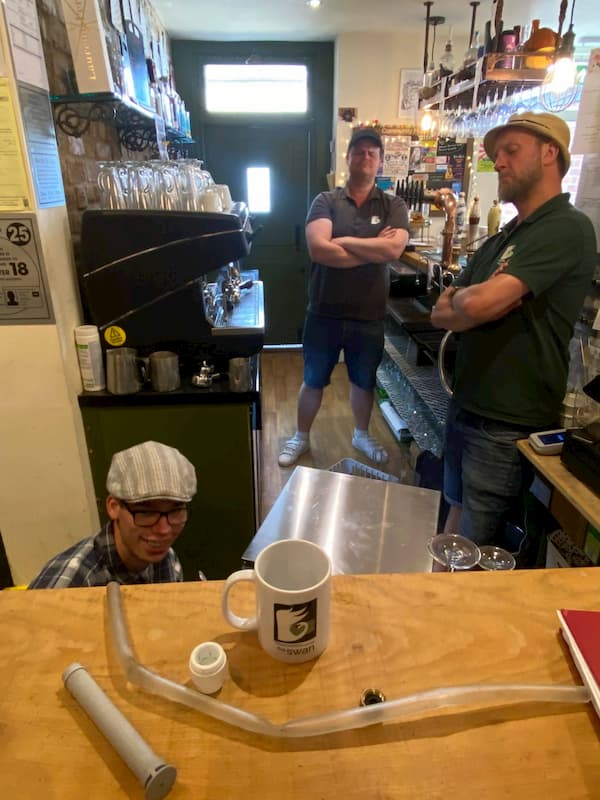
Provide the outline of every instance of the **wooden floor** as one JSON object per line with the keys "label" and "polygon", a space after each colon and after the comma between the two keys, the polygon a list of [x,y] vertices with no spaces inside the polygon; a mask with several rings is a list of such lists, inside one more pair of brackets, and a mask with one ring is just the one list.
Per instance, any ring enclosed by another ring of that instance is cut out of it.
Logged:
{"label": "wooden floor", "polygon": [[[378,466],[352,447],[351,440],[354,424],[349,402],[349,384],[345,365],[341,362],[335,368],[330,385],[325,391],[322,405],[311,432],[311,450],[298,460],[300,465],[326,469],[344,458],[351,458],[396,476],[404,483],[412,484],[413,472],[410,463],[409,445],[397,442],[375,403],[369,430],[385,447],[391,457],[386,465]],[[295,467],[280,468],[277,459],[283,444],[296,430],[296,404],[298,391],[302,381],[302,356],[300,351],[262,351],[261,356],[262,390],[261,484],[261,522],[267,514]]]}

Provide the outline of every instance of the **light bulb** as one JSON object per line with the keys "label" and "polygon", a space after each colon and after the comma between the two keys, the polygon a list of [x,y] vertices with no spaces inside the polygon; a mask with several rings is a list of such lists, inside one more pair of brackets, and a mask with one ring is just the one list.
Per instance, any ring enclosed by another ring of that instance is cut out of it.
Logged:
{"label": "light bulb", "polygon": [[572,58],[566,57],[561,57],[554,64],[549,67],[548,72],[551,76],[551,82],[553,89],[556,93],[561,93],[575,85],[577,72],[575,63]]}
{"label": "light bulb", "polygon": [[424,113],[421,119],[420,126],[422,132],[427,133],[431,132],[434,126],[434,119],[431,112],[428,108]]}
{"label": "light bulb", "polygon": [[578,77],[576,65],[573,59],[564,55],[548,67],[547,73],[540,90],[540,102],[547,111],[556,112],[567,109],[575,100],[578,87]]}

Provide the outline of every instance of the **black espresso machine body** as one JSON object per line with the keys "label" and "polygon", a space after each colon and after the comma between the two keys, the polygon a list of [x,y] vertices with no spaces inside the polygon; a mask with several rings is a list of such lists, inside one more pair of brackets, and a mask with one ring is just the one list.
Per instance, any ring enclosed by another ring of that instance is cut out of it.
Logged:
{"label": "black espresso machine body", "polygon": [[[136,348],[142,357],[155,350],[172,350],[179,353],[183,368],[194,369],[204,358],[215,364],[236,357],[247,357],[259,351],[264,343],[264,313],[262,285],[258,280],[240,280],[239,266],[234,269],[242,290],[231,291],[232,268],[249,253],[252,234],[246,207],[238,202],[226,213],[143,210],[87,211],[82,216],[81,255],[79,279],[86,321],[98,326],[103,347],[128,346]],[[235,294],[237,307],[230,301]]]}

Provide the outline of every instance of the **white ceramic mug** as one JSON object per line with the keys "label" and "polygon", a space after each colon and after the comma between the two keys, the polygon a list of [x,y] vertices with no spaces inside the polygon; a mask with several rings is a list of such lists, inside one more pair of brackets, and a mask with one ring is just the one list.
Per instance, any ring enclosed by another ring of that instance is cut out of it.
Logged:
{"label": "white ceramic mug", "polygon": [[[274,542],[263,549],[257,556],[253,570],[241,570],[230,575],[225,584],[222,597],[222,611],[227,621],[233,626],[242,630],[257,630],[260,644],[265,651],[274,658],[291,663],[303,662],[317,657],[324,651],[328,643],[330,623],[331,559],[321,547],[309,541],[297,539],[286,539]],[[231,588],[239,581],[251,581],[255,583],[256,601],[256,617],[240,618],[230,610],[228,599]]]}

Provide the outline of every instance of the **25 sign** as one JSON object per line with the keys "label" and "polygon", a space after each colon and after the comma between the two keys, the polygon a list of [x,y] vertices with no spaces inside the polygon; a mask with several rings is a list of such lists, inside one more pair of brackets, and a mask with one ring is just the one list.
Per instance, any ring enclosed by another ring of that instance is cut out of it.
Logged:
{"label": "25 sign", "polygon": [[18,246],[26,246],[31,240],[31,231],[29,227],[23,223],[19,222],[13,222],[8,225],[6,229],[6,236],[9,242]]}

